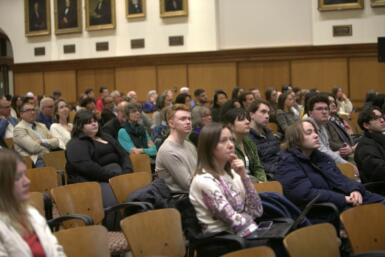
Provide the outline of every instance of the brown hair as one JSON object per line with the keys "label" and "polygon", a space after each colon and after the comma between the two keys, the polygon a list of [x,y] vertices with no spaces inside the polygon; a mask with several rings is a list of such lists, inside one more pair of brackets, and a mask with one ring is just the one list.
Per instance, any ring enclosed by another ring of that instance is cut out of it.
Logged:
{"label": "brown hair", "polygon": [[310,123],[314,127],[315,131],[317,131],[317,127],[314,122],[308,119],[304,119],[306,120],[301,120],[294,123],[288,127],[285,131],[285,140],[281,147],[283,149],[297,148],[301,148],[304,140],[304,133],[303,123],[306,122]]}
{"label": "brown hair", "polygon": [[167,123],[171,118],[173,118],[176,112],[182,110],[180,111],[185,111],[190,112],[190,109],[184,104],[176,104],[171,107],[172,108],[167,109],[166,114]]}
{"label": "brown hair", "polygon": [[[197,153],[198,151],[198,158],[197,169],[195,174],[203,174],[203,169],[208,173],[212,174],[215,178],[219,178],[219,168],[213,156],[213,153],[218,143],[219,143],[221,134],[224,129],[228,129],[231,131],[229,127],[220,123],[214,122],[202,128],[199,136]],[[225,167],[225,172],[232,177],[230,165],[228,162]]]}
{"label": "brown hair", "polygon": [[0,152],[0,167],[1,165],[0,174],[0,213],[6,217],[11,225],[19,231],[23,231],[23,225],[27,227],[30,231],[31,226],[25,218],[27,214],[26,211],[26,204],[21,202],[16,199],[14,192],[14,188],[16,177],[17,164],[23,161],[21,157],[16,153],[10,150],[2,149]]}

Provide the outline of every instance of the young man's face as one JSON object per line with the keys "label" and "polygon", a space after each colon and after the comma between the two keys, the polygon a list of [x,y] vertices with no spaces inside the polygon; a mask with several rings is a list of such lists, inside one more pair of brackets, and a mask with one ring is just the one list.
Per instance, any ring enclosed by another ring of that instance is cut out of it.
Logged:
{"label": "young man's face", "polygon": [[316,123],[321,123],[319,124],[325,123],[328,121],[329,117],[329,107],[327,103],[322,102],[318,102],[314,104],[313,110],[309,112],[311,118],[312,117]]}
{"label": "young man's face", "polygon": [[266,127],[269,122],[269,117],[270,107],[265,104],[261,103],[259,106],[258,110],[254,113],[250,113],[251,117],[251,118],[257,125],[261,126]]}
{"label": "young man's face", "polygon": [[181,110],[177,110],[174,115],[169,121],[169,125],[171,129],[173,129],[179,133],[186,135],[190,133],[192,129],[191,117],[191,113],[187,111]]}
{"label": "young man's face", "polygon": [[370,132],[381,132],[379,133],[385,132],[385,123],[383,115],[380,111],[376,110],[373,110],[373,115],[374,113],[375,117],[367,123],[364,123],[364,127]]}

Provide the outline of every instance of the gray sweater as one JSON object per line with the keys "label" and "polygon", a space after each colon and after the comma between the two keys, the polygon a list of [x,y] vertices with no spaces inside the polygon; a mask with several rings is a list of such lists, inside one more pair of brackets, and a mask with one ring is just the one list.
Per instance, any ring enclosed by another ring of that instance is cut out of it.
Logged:
{"label": "gray sweater", "polygon": [[159,150],[157,154],[156,161],[156,166],[155,170],[159,177],[164,179],[170,190],[174,193],[188,193],[192,177],[196,169],[197,163],[197,153],[194,145],[189,142],[185,140],[182,145],[178,144],[167,138],[162,145]]}

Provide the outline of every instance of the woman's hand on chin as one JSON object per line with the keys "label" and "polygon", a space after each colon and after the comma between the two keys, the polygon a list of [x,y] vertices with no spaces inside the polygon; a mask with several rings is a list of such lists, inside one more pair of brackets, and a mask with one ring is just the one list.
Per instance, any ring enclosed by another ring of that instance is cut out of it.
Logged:
{"label": "woman's hand on chin", "polygon": [[232,154],[231,157],[230,161],[231,167],[234,171],[238,173],[241,177],[245,177],[246,175],[246,170],[244,164],[245,163],[234,154]]}

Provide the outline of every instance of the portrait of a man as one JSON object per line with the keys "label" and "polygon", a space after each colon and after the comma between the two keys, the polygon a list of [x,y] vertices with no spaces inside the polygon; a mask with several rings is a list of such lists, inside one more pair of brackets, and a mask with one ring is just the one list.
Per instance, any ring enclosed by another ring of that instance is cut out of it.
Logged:
{"label": "portrait of a man", "polygon": [[45,0],[32,0],[31,2],[30,0],[29,11],[29,27],[30,31],[34,31],[45,30],[47,29],[47,24],[46,19],[47,21],[46,5]]}
{"label": "portrait of a man", "polygon": [[89,1],[94,3],[93,9],[91,6],[91,15],[90,26],[95,25],[108,24],[112,23],[111,5],[111,1],[109,0],[92,0],[94,1]]}
{"label": "portrait of a man", "polygon": [[183,10],[183,4],[182,0],[166,0],[165,3],[165,11],[167,12],[174,11],[178,11]]}
{"label": "portrait of a man", "polygon": [[318,10],[323,11],[330,11],[339,10],[358,9],[363,9],[364,7],[364,1],[362,0],[319,0]]}
{"label": "portrait of a man", "polygon": [[58,28],[60,29],[77,27],[78,23],[77,10],[77,0],[58,0]]}
{"label": "portrait of a man", "polygon": [[86,26],[88,30],[110,29],[115,27],[115,0],[86,0],[86,15],[87,13],[86,22],[87,20]]}
{"label": "portrait of a man", "polygon": [[145,4],[145,0],[126,0],[126,14],[127,18],[134,18],[145,17],[145,10],[146,6]]}
{"label": "portrait of a man", "polygon": [[188,14],[188,0],[160,0],[160,4],[161,8],[160,9],[161,13],[161,17],[170,17],[183,16],[187,16]]}
{"label": "portrait of a man", "polygon": [[29,36],[46,35],[50,33],[50,7],[49,0],[24,0],[25,12],[25,27],[26,35]]}

